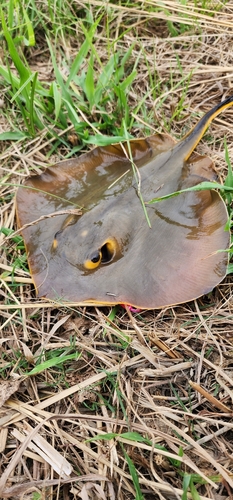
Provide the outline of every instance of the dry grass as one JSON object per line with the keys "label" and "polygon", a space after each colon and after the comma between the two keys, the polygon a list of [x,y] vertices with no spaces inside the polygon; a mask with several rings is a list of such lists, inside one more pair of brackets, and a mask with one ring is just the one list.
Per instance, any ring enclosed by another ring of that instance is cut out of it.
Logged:
{"label": "dry grass", "polygon": [[[1,337],[0,434],[1,462],[0,497],[14,499],[84,499],[122,500],[135,499],[181,499],[183,491],[183,472],[201,476],[195,484],[201,499],[226,500],[232,498],[233,484],[233,438],[232,407],[233,385],[232,379],[233,325],[232,280],[230,275],[210,295],[191,303],[158,311],[147,311],[134,315],[120,307],[113,311],[109,308],[82,308],[39,302],[35,297],[30,275],[16,266],[14,273],[15,287],[6,272],[11,272],[20,253],[10,239],[6,241],[1,235]],[[175,37],[170,36],[164,15],[143,10],[146,2],[129,9],[115,3],[110,35],[116,39],[123,25],[132,27],[116,44],[127,48],[136,40],[131,60],[139,56],[138,75],[133,85],[130,96],[132,107],[148,93],[145,103],[150,120],[148,125],[142,113],[137,118],[145,130],[162,130],[170,127],[173,135],[180,138],[194,123],[200,115],[233,91],[233,2],[228,2],[219,13],[210,18],[196,11],[198,26],[194,28],[191,13],[186,22],[191,28]],[[44,131],[24,145],[1,142],[1,170],[6,182],[1,187],[1,227],[15,228],[14,184],[19,184],[29,173],[47,165],[46,154],[50,145]],[[230,156],[233,160],[233,112],[230,110],[216,120],[198,148],[198,152],[210,155],[215,162],[220,179],[224,179],[227,171],[224,159],[223,137],[227,140]],[[41,361],[73,352],[81,353],[78,358],[42,371],[28,376],[39,355]],[[41,45],[39,64],[36,51],[30,55],[30,64],[38,69],[42,81],[52,74],[52,66]],[[135,486],[125,451],[137,470],[141,494],[135,492]],[[75,38],[65,47],[66,57],[73,58],[78,47]],[[103,60],[107,58],[101,31],[95,45]],[[151,74],[159,84],[155,92],[150,92]],[[2,118],[0,122],[2,130],[9,130],[9,124]],[[102,6],[103,2],[92,0],[90,7]],[[108,440],[100,438],[104,433],[115,433]],[[178,5],[174,9],[174,22],[178,21]],[[178,108],[177,113],[171,124],[169,119]],[[183,106],[177,107],[183,94]],[[175,1],[165,3],[173,8]],[[143,132],[135,129],[135,136]],[[98,440],[89,440],[99,435]]]}

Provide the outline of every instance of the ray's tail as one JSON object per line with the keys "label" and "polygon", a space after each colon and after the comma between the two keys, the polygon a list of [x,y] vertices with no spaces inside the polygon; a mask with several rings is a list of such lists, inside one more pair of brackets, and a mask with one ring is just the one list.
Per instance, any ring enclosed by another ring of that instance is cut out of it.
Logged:
{"label": "ray's tail", "polygon": [[220,103],[214,107],[204,115],[189,133],[177,144],[180,145],[182,149],[182,153],[184,154],[184,159],[187,160],[193,151],[196,146],[199,142],[210,124],[216,116],[229,107],[233,105],[233,96],[230,96],[225,100]]}

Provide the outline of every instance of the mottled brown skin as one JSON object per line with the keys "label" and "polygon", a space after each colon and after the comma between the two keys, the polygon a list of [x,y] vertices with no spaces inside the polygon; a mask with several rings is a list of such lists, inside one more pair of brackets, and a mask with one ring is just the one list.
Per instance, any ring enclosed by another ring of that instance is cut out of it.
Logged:
{"label": "mottled brown skin", "polygon": [[[30,268],[38,296],[50,299],[81,304],[128,304],[142,308],[156,308],[189,301],[212,290],[225,277],[228,260],[229,232],[224,229],[228,218],[225,204],[217,192],[213,190],[184,193],[176,197],[146,206],[151,225],[149,229],[137,192],[137,186],[130,161],[125,155],[126,146],[116,145],[99,147],[77,158],[65,161],[48,168],[41,175],[31,176],[17,192],[17,212],[19,228],[43,216],[66,210],[82,209],[81,215],[70,213],[49,217],[22,230],[26,246]],[[229,98],[205,115],[191,132],[181,141],[177,143],[167,134],[157,134],[145,139],[131,140],[130,145],[133,159],[139,170],[141,181],[141,192],[144,202],[215,178],[211,159],[191,153],[211,121],[219,112],[233,104],[233,98]],[[101,262],[95,263],[99,255],[103,256]]]}

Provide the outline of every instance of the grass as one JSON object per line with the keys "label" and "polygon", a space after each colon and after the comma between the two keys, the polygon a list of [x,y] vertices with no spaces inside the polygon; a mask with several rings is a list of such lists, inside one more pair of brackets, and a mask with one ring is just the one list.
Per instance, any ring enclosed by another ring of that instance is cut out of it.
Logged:
{"label": "grass", "polygon": [[[81,145],[75,148],[76,151],[80,149],[83,143],[101,145],[124,140],[124,123],[129,126],[129,108],[127,96],[132,83],[136,76],[137,59],[130,70],[126,66],[134,47],[133,43],[127,51],[121,54],[115,51],[113,43],[109,48],[111,55],[106,63],[102,62],[93,42],[97,28],[100,24],[103,15],[98,16],[95,22],[88,11],[84,22],[80,21],[81,36],[84,40],[79,49],[70,67],[67,68],[67,60],[63,61],[62,68],[58,67],[52,41],[47,37],[46,41],[51,57],[55,79],[48,86],[39,81],[37,72],[32,72],[23,54],[18,53],[18,36],[13,38],[6,23],[4,14],[2,11],[2,27],[8,50],[18,75],[13,75],[10,67],[0,66],[0,74],[11,89],[9,89],[10,103],[16,106],[16,110],[22,115],[25,131],[25,137],[34,137],[39,130],[47,129],[47,135],[58,140],[55,147],[60,143],[57,134],[57,129],[68,130],[68,123],[73,125],[74,134],[78,134]],[[34,33],[26,11],[22,10],[22,23],[29,23],[30,35],[27,40],[27,45],[34,45]],[[18,139],[23,131],[14,130],[15,136],[4,134],[3,139]],[[109,102],[114,107],[110,115],[107,106]],[[99,68],[97,80],[95,69],[98,64]],[[104,135],[106,129],[111,137]],[[67,69],[70,73],[66,77]]]}
{"label": "grass", "polygon": [[[218,103],[221,97],[230,94],[233,11],[231,2],[199,1],[164,1],[162,5],[154,0],[142,2],[125,1],[105,3],[95,0],[88,3],[74,0],[11,0],[1,2],[0,124],[1,184],[1,270],[0,449],[1,453],[0,496],[4,498],[57,499],[94,498],[127,500],[161,498],[199,499],[229,498],[233,487],[231,457],[232,367],[231,359],[233,335],[231,262],[228,276],[212,293],[193,302],[157,311],[143,311],[135,315],[119,306],[112,308],[81,308],[36,300],[22,237],[16,233],[14,196],[18,185],[31,173],[40,172],[47,164],[88,151],[93,145],[103,145],[153,133],[168,131],[176,138],[182,137],[210,107]],[[215,161],[219,190],[227,206],[231,228],[233,179],[231,164],[233,156],[232,110],[229,110],[216,119],[198,147],[199,153],[208,155]]]}

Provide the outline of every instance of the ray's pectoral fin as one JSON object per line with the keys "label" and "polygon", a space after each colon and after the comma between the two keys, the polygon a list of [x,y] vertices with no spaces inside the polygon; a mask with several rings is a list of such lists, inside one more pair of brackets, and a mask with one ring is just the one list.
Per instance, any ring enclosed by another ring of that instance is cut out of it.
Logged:
{"label": "ray's pectoral fin", "polygon": [[154,154],[159,154],[168,150],[172,148],[176,143],[175,139],[170,136],[169,134],[165,133],[157,133],[144,139],[150,146]]}
{"label": "ray's pectoral fin", "polygon": [[214,169],[214,164],[209,157],[200,155],[196,153],[192,153],[192,154],[184,164],[183,168],[180,182],[179,189],[185,189],[196,185],[200,183],[205,181],[209,181],[213,182],[217,180],[217,175]]}
{"label": "ray's pectoral fin", "polygon": [[133,160],[137,165],[139,167],[144,165],[148,161],[166,151],[172,148],[177,143],[169,134],[163,133],[157,133],[145,138],[139,139],[132,139],[130,142],[130,154],[129,152],[128,143],[118,144],[114,145],[115,151],[118,155],[122,156],[124,151],[129,159],[131,153]]}

